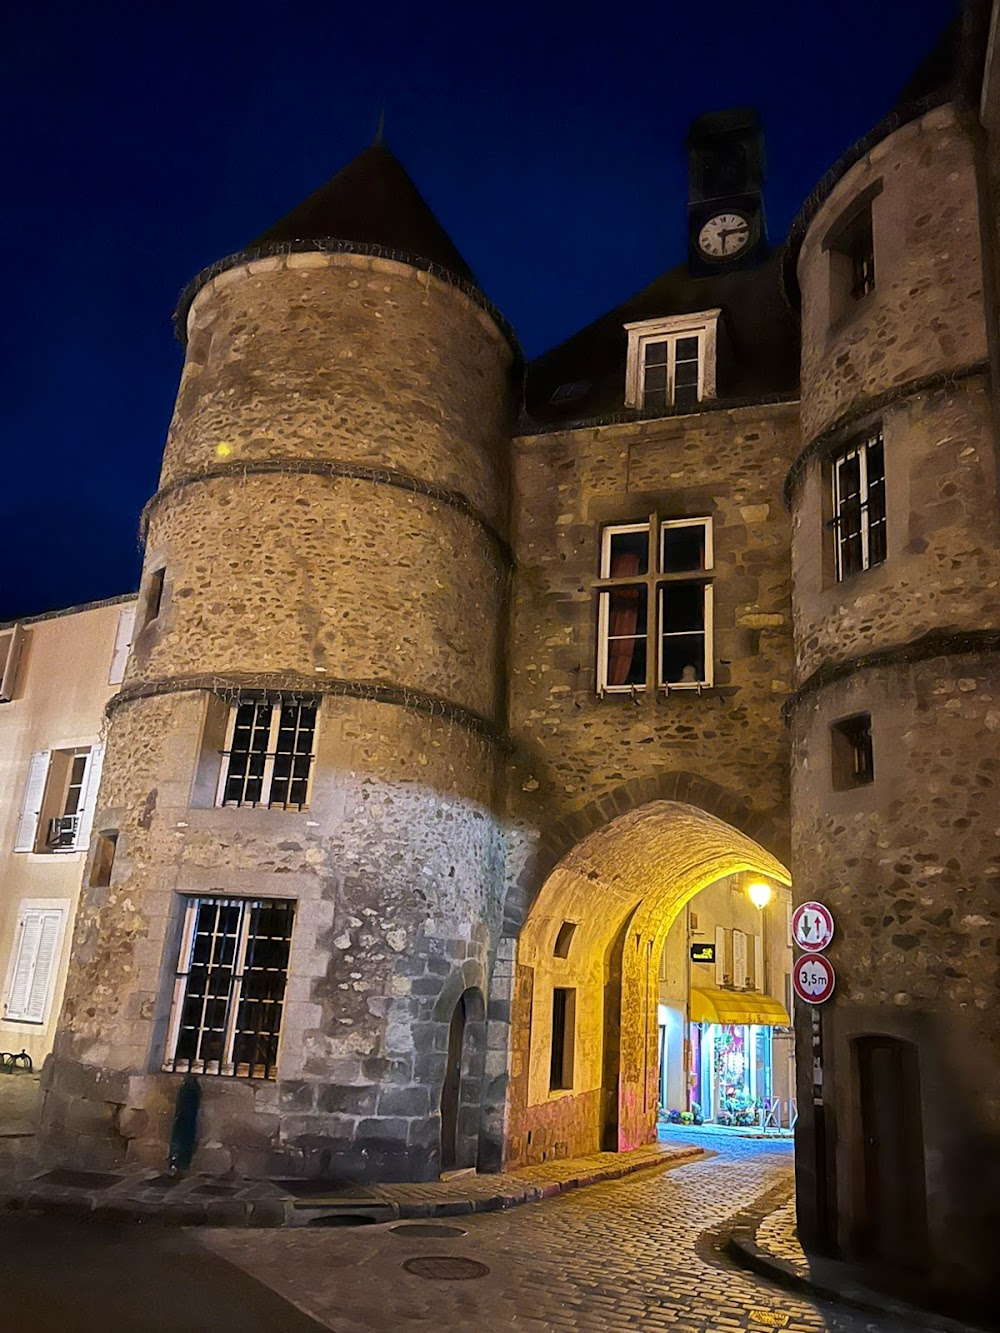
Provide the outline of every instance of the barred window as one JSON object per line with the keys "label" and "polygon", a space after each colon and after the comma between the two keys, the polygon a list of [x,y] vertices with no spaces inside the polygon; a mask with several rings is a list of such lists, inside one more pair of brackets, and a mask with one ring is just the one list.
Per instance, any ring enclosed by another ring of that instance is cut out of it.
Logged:
{"label": "barred window", "polygon": [[218,805],[303,809],[307,804],[314,751],[317,707],[315,702],[273,702],[252,700],[236,703],[231,710],[217,800]]}
{"label": "barred window", "polygon": [[833,523],[837,580],[841,581],[858,572],[884,562],[886,558],[886,519],[884,445],[880,429],[866,439],[854,443],[833,460]]}
{"label": "barred window", "polygon": [[178,964],[164,1070],[238,1077],[275,1078],[295,903],[280,899],[195,898],[188,900]]}

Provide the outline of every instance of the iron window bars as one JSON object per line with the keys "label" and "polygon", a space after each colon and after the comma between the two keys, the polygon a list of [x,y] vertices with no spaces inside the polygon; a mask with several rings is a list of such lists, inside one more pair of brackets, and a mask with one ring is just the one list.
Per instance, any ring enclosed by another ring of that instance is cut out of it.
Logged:
{"label": "iron window bars", "polygon": [[315,702],[272,702],[252,700],[233,704],[220,778],[218,804],[229,806],[262,806],[302,810],[307,803],[315,737],[317,706]]}
{"label": "iron window bars", "polygon": [[164,1070],[236,1077],[274,1079],[295,909],[294,901],[279,899],[195,898],[188,900],[177,969]]}
{"label": "iron window bars", "polygon": [[833,460],[833,526],[835,542],[836,577],[839,582],[856,573],[884,562],[886,558],[886,518],[884,446],[880,428],[866,439],[854,443]]}
{"label": "iron window bars", "polygon": [[[632,692],[652,684],[667,689],[701,688],[713,684],[712,608],[713,604],[712,570],[714,563],[711,518],[661,520],[655,515],[645,522],[607,526],[602,533],[600,580],[598,584],[598,662],[597,685],[599,692]],[[655,608],[656,625],[650,633],[649,609]],[[651,637],[655,646],[655,656],[650,653]]]}

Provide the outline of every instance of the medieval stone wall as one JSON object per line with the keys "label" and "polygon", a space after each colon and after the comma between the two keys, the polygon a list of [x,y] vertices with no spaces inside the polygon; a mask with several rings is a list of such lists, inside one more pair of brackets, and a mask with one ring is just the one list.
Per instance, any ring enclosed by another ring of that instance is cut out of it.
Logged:
{"label": "medieval stone wall", "polygon": [[[1000,1086],[997,1082],[996,951],[1000,944],[1000,865],[995,837],[1000,815],[991,737],[1000,725],[1000,677],[991,637],[1000,627],[996,450],[987,395],[983,280],[971,144],[950,106],[891,134],[840,180],[810,224],[798,263],[803,302],[803,456],[790,476],[797,687],[792,703],[792,871],[798,897],[817,897],[832,909],[838,928],[829,955],[837,970],[837,989],[813,1026],[807,1006],[798,1006],[800,1118],[797,1137],[800,1233],[807,1247],[875,1257],[880,1241],[861,1241],[877,1212],[863,1124],[859,1041],[876,1036],[903,1042],[919,1062],[919,1105],[898,1108],[899,1138],[920,1143],[912,1189],[927,1196],[927,1253],[914,1250],[908,1275],[882,1252],[880,1275],[922,1298],[976,1304],[993,1281],[981,1240],[995,1209],[989,1197],[1000,1156]],[[836,581],[831,495],[832,458],[879,426],[885,441],[887,552],[884,562]],[[872,204],[876,286],[839,322],[830,323],[831,254],[823,243],[835,221],[855,211],[867,192]],[[833,724],[865,713],[871,718],[873,781],[856,782],[836,749]],[[815,1033],[822,1044],[818,1065],[800,1058]],[[822,1068],[821,1111],[814,1112],[816,1072]]]}
{"label": "medieval stone wall", "polygon": [[[630,808],[611,797],[623,786],[682,772],[703,777],[745,810],[783,825],[787,818],[787,751],[780,709],[791,683],[789,523],[780,501],[781,481],[798,447],[798,407],[789,403],[521,438],[515,442],[515,578],[511,651],[511,722],[514,744],[510,801],[521,835],[521,880],[509,896],[508,921],[515,930],[538,886],[529,859],[552,823],[605,799],[605,820]],[[702,693],[681,691],[599,696],[596,690],[597,596],[601,528],[606,524],[645,520],[653,512],[661,518],[711,516],[715,527],[714,629],[715,685]],[[785,846],[768,848],[782,857]]]}
{"label": "medieval stone wall", "polygon": [[[959,122],[953,104],[936,109],[885,138],[843,176],[812,220],[797,263],[802,296],[802,434],[806,444],[845,413],[892,388],[926,376],[958,372],[986,358],[986,345],[976,183],[972,144]],[[875,253],[875,290],[861,302],[849,302],[839,319],[834,306],[836,282],[831,280],[830,250],[838,227],[869,194]]]}

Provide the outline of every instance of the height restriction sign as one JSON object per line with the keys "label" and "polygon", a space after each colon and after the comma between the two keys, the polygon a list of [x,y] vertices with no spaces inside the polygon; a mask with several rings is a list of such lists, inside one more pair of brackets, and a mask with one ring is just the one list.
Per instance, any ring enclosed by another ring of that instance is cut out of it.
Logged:
{"label": "height restriction sign", "polygon": [[821,1004],[833,994],[836,979],[834,969],[825,956],[815,954],[806,954],[795,962],[793,973],[793,984],[795,992],[800,999],[811,1004]]}
{"label": "height restriction sign", "polygon": [[792,929],[795,942],[801,949],[812,952],[818,952],[826,949],[831,942],[834,934],[834,921],[829,909],[819,902],[808,902],[799,906],[792,915]]}

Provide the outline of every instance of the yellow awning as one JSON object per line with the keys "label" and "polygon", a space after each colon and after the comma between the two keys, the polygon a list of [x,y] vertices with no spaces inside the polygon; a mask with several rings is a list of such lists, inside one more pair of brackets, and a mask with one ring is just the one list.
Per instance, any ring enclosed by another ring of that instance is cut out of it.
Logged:
{"label": "yellow awning", "polygon": [[721,989],[692,987],[690,998],[690,1021],[722,1024],[790,1026],[789,1015],[781,1003],[769,995],[751,992],[730,991]]}

